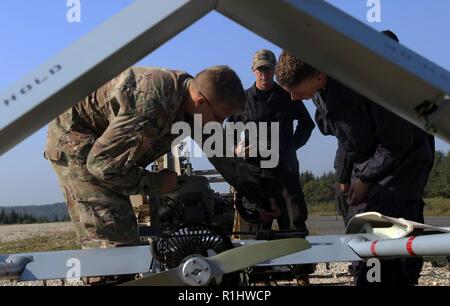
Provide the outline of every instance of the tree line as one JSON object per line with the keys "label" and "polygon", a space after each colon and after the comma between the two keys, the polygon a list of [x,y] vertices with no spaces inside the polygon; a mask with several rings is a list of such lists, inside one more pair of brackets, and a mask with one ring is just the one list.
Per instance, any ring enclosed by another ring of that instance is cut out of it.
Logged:
{"label": "tree line", "polygon": [[[334,202],[335,194],[335,185],[336,183],[334,171],[330,171],[318,177],[316,177],[311,171],[301,172],[300,176],[307,205],[314,205]],[[424,193],[424,198],[443,198],[450,199],[450,152],[446,153],[440,151],[436,151],[435,156],[435,161],[434,166],[430,173]],[[65,216],[60,218],[56,215],[53,217],[37,217],[33,215],[25,213],[18,213],[13,210],[7,212],[3,209],[0,213],[0,224],[26,224],[37,223],[60,222],[70,221],[69,217]]]}
{"label": "tree line", "polygon": [[3,208],[0,213],[0,225],[15,224],[24,224],[41,223],[60,222],[64,222],[69,221],[68,216],[60,218],[56,215],[52,218],[41,216],[37,217],[30,214],[24,213],[18,213],[13,210],[6,212]]}
{"label": "tree line", "polygon": [[[325,173],[319,177],[314,176],[311,171],[301,172],[300,176],[306,201],[308,205],[316,205],[322,203],[334,202],[335,194],[335,173],[332,171]],[[450,198],[450,152],[446,153],[440,151],[436,151],[435,156],[435,163],[430,173],[424,193],[424,198]]]}

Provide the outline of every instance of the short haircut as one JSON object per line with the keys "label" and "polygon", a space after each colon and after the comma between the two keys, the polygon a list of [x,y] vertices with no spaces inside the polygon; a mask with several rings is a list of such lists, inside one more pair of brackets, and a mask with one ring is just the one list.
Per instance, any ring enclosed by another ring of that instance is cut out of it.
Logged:
{"label": "short haircut", "polygon": [[276,66],[275,73],[277,82],[282,86],[290,87],[299,83],[317,74],[319,72],[315,68],[295,56],[287,51],[283,50],[279,58],[278,62]]}
{"label": "short haircut", "polygon": [[237,74],[230,68],[224,65],[220,65],[207,68],[196,75],[194,82],[196,88],[202,92],[208,99],[213,99],[226,104],[234,109],[239,110],[243,109],[246,98],[245,92],[241,81]]}

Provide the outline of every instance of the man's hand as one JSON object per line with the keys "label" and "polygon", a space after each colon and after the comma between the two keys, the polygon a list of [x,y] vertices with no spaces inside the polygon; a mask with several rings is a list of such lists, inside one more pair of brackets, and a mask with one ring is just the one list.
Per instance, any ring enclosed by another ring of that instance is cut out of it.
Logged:
{"label": "man's hand", "polygon": [[367,199],[368,192],[370,187],[370,184],[365,183],[360,180],[361,179],[357,179],[352,182],[352,183],[348,192],[349,205],[352,206],[356,206],[360,204]]}
{"label": "man's hand", "polygon": [[264,210],[260,212],[260,219],[263,224],[265,224],[269,223],[273,221],[273,219],[277,219],[281,215],[281,211],[278,206],[276,202],[273,198],[270,199],[271,205],[271,210],[273,211],[266,211]]}
{"label": "man's hand", "polygon": [[347,193],[348,192],[350,188],[350,184],[348,183],[337,183],[337,186],[339,190],[343,193]]}
{"label": "man's hand", "polygon": [[245,140],[241,140],[237,146],[236,145],[235,152],[236,156],[239,157],[248,158],[249,156],[253,157],[256,156],[256,148],[254,145],[250,145],[246,147],[245,146]]}
{"label": "man's hand", "polygon": [[162,184],[161,183],[160,193],[167,193],[175,189],[175,188],[177,184],[177,173],[168,169],[163,169],[157,173],[160,176]]}

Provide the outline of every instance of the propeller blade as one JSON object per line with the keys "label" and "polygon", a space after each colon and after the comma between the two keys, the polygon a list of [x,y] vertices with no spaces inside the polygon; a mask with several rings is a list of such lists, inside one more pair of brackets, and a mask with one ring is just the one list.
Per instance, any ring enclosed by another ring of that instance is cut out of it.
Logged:
{"label": "propeller blade", "polygon": [[212,276],[215,277],[236,271],[273,259],[288,255],[308,249],[311,247],[307,240],[299,238],[288,238],[284,239],[280,239],[248,245],[231,249],[218,254],[212,257],[204,258],[212,264]]}
{"label": "propeller blade", "polygon": [[181,275],[181,266],[170,270],[157,273],[151,275],[146,277],[120,284],[120,286],[186,286],[187,284],[182,280]]}
{"label": "propeller blade", "polygon": [[[216,278],[228,273],[240,270],[257,264],[262,262],[305,250],[310,248],[309,242],[304,239],[298,238],[287,238],[252,244],[234,248],[210,257],[202,258],[197,259],[196,267],[205,268],[205,263],[211,267],[211,271],[205,273],[210,273],[209,279]],[[183,281],[183,265],[177,268],[159,273],[153,274],[143,278],[122,284],[121,286],[185,286],[190,283],[187,281]],[[199,266],[198,262],[204,262]],[[208,268],[202,271],[209,271]],[[208,282],[199,282],[205,284]],[[201,269],[197,269],[199,272]]]}

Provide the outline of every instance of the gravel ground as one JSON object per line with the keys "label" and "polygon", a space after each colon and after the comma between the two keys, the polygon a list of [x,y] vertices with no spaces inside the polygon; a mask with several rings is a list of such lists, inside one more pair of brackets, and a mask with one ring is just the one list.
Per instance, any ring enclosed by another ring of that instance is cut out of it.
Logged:
{"label": "gravel ground", "polygon": [[[329,263],[328,268],[326,264],[319,264],[316,268],[316,272],[312,275],[310,279],[311,284],[324,285],[322,284],[339,285],[352,285],[352,277],[347,272],[347,268],[350,263]],[[450,271],[445,267],[433,267],[430,262],[425,262],[419,281],[419,286],[450,286]]]}
{"label": "gravel ground", "polygon": [[69,232],[73,231],[73,227],[71,222],[63,222],[59,223],[54,223],[34,224],[12,225],[0,225],[0,242],[6,242],[20,240],[33,237],[34,236],[46,236],[54,234],[59,232],[60,233]]}
{"label": "gravel ground", "polygon": [[[310,284],[319,286],[323,285],[344,286],[352,286],[352,277],[347,272],[348,263],[330,263],[329,265],[323,264],[318,264],[315,273],[310,276]],[[446,268],[441,267],[439,268],[432,267],[431,263],[425,263],[419,282],[419,286],[450,286],[450,271]],[[7,281],[0,281],[0,286],[62,286],[60,285],[69,286],[83,286],[82,281],[75,281],[62,283],[60,280],[52,280],[45,283],[41,281],[23,282],[20,283]],[[295,285],[294,281],[287,283],[280,283],[280,285]]]}

